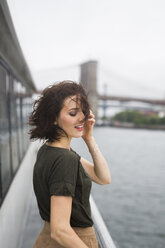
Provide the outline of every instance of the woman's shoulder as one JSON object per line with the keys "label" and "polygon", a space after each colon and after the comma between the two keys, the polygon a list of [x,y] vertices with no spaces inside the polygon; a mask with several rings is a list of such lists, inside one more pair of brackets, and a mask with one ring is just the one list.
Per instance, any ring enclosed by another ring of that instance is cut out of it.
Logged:
{"label": "woman's shoulder", "polygon": [[65,159],[65,160],[68,159],[70,160],[71,159],[75,160],[76,159],[80,160],[80,155],[77,153],[71,148],[70,149],[70,150],[66,148],[58,147],[56,147],[50,146],[45,143],[40,147],[40,149],[38,151],[38,156],[40,156],[40,154],[44,154],[44,156],[52,157],[62,159],[62,160]]}
{"label": "woman's shoulder", "polygon": [[74,150],[71,148],[71,150],[70,150],[78,159],[79,161],[81,157],[75,150]]}
{"label": "woman's shoulder", "polygon": [[74,149],[70,148],[70,150],[66,148],[58,147],[56,147],[50,146],[45,143],[39,148],[37,155],[37,161],[41,162],[41,161],[48,164],[65,163],[70,162],[78,165],[81,157],[80,156]]}

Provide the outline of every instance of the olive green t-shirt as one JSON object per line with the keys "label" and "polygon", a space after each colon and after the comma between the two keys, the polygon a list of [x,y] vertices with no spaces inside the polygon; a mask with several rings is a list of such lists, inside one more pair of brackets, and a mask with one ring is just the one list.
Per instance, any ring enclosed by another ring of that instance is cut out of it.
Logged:
{"label": "olive green t-shirt", "polygon": [[46,221],[50,222],[50,198],[52,195],[65,196],[72,196],[72,208],[70,221],[70,225],[74,227],[88,227],[94,225],[91,216],[91,211],[89,199],[92,183],[90,178],[84,169],[80,161],[80,157],[75,151],[57,147],[52,147],[45,144],[40,147],[38,152],[36,161],[34,166],[33,177],[33,183],[34,191],[36,196],[40,214],[42,219]]}

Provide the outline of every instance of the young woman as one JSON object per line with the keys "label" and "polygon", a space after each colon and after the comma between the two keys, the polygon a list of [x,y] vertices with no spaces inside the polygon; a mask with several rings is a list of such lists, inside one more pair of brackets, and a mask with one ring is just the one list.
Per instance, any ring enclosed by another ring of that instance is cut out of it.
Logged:
{"label": "young woman", "polygon": [[[30,131],[31,139],[40,139],[46,141],[40,148],[38,152],[33,174],[33,184],[39,210],[41,217],[45,222],[44,226],[35,243],[33,248],[60,248],[64,247],[71,248],[97,248],[98,244],[93,227],[89,198],[91,187],[91,181],[102,185],[110,183],[111,179],[110,172],[107,164],[95,141],[92,132],[95,121],[93,113],[89,108],[87,97],[83,88],[80,84],[70,81],[64,81],[46,88],[39,99],[34,102],[34,109],[30,117],[29,122],[33,127]],[[71,140],[73,137],[77,138],[82,137],[88,148],[93,160],[93,164],[77,154],[70,146]]]}

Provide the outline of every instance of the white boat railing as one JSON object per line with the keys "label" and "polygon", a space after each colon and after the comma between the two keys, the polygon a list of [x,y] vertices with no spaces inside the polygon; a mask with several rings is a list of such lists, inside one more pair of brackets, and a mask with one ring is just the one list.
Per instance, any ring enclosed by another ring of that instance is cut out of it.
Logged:
{"label": "white boat railing", "polygon": [[91,207],[92,217],[94,224],[95,232],[98,240],[99,246],[99,248],[117,248],[113,241],[107,228],[97,207],[95,202],[92,196],[90,196],[90,201]]}

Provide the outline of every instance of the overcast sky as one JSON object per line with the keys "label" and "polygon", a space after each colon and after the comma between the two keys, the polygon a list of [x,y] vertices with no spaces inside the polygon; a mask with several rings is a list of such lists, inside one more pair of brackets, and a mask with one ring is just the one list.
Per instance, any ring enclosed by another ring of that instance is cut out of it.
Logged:
{"label": "overcast sky", "polygon": [[[98,60],[100,73],[99,80],[100,89],[103,90],[103,83],[108,83],[108,91],[117,95],[127,94],[134,95],[158,98],[165,98],[165,0],[46,0],[7,0],[11,13],[18,38],[27,62],[38,87],[50,80],[59,80],[57,74],[61,73],[60,79],[66,79],[65,71],[71,71],[72,75],[78,73],[78,65],[82,62],[93,59]],[[53,76],[49,77],[49,71],[52,76],[52,67],[55,73],[57,68],[61,68]]]}

